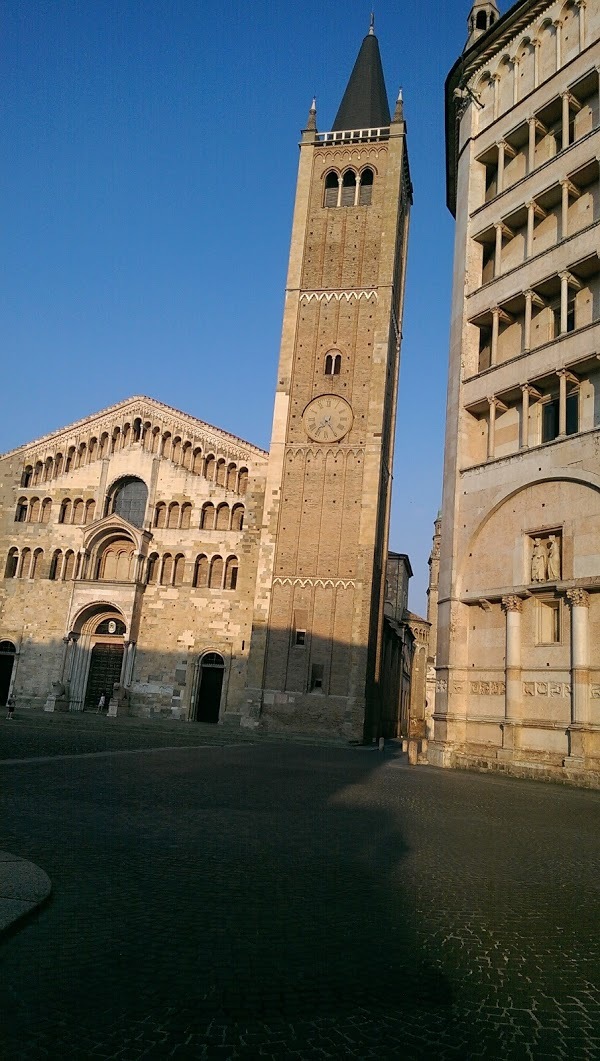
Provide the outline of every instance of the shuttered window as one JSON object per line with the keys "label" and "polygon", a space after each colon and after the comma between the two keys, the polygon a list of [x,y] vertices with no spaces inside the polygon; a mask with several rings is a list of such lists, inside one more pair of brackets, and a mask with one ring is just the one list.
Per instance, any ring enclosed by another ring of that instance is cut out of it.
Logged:
{"label": "shuttered window", "polygon": [[329,173],[326,178],[325,183],[324,206],[327,207],[337,207],[338,203],[339,179],[338,175],[335,173]]}
{"label": "shuttered window", "polygon": [[373,185],[373,173],[371,169],[367,169],[362,172],[360,180],[359,199],[359,205],[364,206],[371,205]]}
{"label": "shuttered window", "polygon": [[344,175],[342,184],[341,205],[342,207],[355,206],[356,190],[356,174],[352,171],[347,171]]}

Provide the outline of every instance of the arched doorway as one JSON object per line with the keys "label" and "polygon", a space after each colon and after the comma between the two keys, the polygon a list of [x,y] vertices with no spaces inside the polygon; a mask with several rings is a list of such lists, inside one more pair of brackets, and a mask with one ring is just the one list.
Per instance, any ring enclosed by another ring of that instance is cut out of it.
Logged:
{"label": "arched doorway", "polygon": [[11,682],[16,651],[15,645],[9,641],[5,640],[0,642],[0,706],[5,706],[7,702],[10,690]]}
{"label": "arched doorway", "polygon": [[124,649],[122,637],[113,642],[108,640],[98,641],[92,646],[84,706],[86,710],[97,708],[101,694],[105,694],[107,707],[112,693],[114,684],[119,681],[121,675]]}
{"label": "arched doorway", "polygon": [[85,607],[74,620],[72,633],[73,651],[66,671],[70,689],[70,711],[93,710],[97,708],[101,693],[105,693],[107,706],[113,692],[113,685],[123,680],[126,623],[118,608],[107,602],[99,602]]}
{"label": "arched doorway", "polygon": [[204,655],[200,662],[200,676],[196,701],[195,718],[199,722],[218,723],[225,664],[223,657],[218,653],[212,652]]}

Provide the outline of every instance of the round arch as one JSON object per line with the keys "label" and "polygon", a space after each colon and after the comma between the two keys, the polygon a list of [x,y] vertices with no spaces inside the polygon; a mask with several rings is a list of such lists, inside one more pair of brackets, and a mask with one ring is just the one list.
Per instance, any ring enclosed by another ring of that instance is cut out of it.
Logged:
{"label": "round arch", "polygon": [[70,679],[70,711],[98,710],[100,695],[104,693],[104,706],[108,706],[115,684],[123,684],[127,660],[126,649],[130,649],[132,643],[125,640],[128,634],[127,621],[120,608],[109,601],[96,601],[79,609],[72,621],[69,637],[73,644],[73,652],[69,669]]}
{"label": "round arch", "polygon": [[[582,521],[600,521],[600,475],[584,479],[579,476],[569,476],[564,474],[543,477],[508,491],[497,499],[477,526],[464,549],[455,587],[458,595],[477,593],[477,585],[471,585],[472,577],[480,577],[483,581],[482,589],[491,592],[495,584],[493,580],[497,572],[499,590],[507,586],[507,581],[516,585],[526,584],[530,580],[526,578],[524,542],[527,537],[545,528],[551,530],[564,525],[566,535],[573,542],[575,538],[574,525],[580,528]],[[502,529],[497,531],[493,526],[502,512]],[[579,577],[574,567],[573,574],[564,571],[564,578]],[[572,562],[583,564],[583,559],[576,560],[574,555]],[[564,517],[565,512],[572,514],[567,522]],[[595,503],[591,502],[590,495],[595,496]],[[581,491],[587,492],[582,500]]]}

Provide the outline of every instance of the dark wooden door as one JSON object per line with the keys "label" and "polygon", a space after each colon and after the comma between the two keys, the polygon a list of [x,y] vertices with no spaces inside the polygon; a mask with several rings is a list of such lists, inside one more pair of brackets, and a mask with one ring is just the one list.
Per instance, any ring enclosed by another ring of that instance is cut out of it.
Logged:
{"label": "dark wooden door", "polygon": [[224,671],[224,661],[217,653],[212,653],[204,658],[202,662],[196,709],[196,720],[201,722],[218,723]]}
{"label": "dark wooden door", "polygon": [[92,649],[90,667],[86,691],[85,704],[86,709],[97,708],[101,693],[104,692],[106,697],[106,708],[112,694],[114,683],[119,681],[121,673],[123,650],[123,644],[97,643]]}
{"label": "dark wooden door", "polygon": [[0,642],[0,705],[5,706],[8,698],[15,656],[15,649],[11,642]]}

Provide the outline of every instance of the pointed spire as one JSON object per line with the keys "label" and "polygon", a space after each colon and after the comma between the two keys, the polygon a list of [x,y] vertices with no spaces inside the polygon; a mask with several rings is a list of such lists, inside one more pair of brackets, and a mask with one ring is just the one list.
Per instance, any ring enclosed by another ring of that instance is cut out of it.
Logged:
{"label": "pointed spire", "polygon": [[304,131],[316,131],[316,96],[314,96],[309,110],[307,122]]}
{"label": "pointed spire", "polygon": [[397,98],[396,103],[394,114],[391,122],[398,122],[403,121],[404,117],[403,104],[403,91],[401,87],[400,87]]}
{"label": "pointed spire", "polygon": [[390,112],[378,41],[374,31],[374,17],[372,14],[369,32],[363,41],[332,128],[333,131],[366,128],[376,128],[388,126],[390,122]]}

